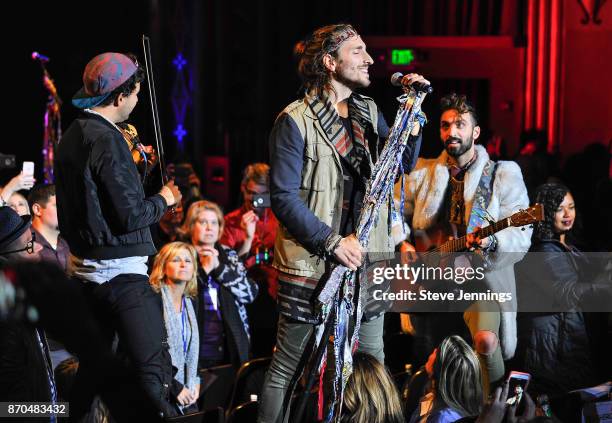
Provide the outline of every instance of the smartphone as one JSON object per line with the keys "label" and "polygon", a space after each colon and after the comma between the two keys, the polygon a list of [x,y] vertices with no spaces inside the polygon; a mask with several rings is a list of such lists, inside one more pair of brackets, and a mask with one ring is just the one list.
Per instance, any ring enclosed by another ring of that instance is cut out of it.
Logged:
{"label": "smartphone", "polygon": [[270,194],[261,194],[259,195],[253,195],[252,199],[253,207],[256,208],[270,208],[271,206]]}
{"label": "smartphone", "polygon": [[34,162],[28,161],[24,161],[22,165],[22,173],[25,175],[29,176],[33,176],[34,174]]}
{"label": "smartphone", "polygon": [[511,371],[508,380],[509,386],[508,391],[508,395],[507,404],[512,405],[518,405],[521,401],[523,394],[526,390],[530,380],[531,376],[529,373],[515,371]]}

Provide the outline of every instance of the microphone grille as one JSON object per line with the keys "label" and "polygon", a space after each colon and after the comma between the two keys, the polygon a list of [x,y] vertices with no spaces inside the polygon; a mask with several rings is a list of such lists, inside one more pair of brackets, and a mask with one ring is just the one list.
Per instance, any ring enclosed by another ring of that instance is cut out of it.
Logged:
{"label": "microphone grille", "polygon": [[404,75],[400,72],[395,72],[391,77],[391,84],[395,86],[402,86],[402,85],[401,81]]}

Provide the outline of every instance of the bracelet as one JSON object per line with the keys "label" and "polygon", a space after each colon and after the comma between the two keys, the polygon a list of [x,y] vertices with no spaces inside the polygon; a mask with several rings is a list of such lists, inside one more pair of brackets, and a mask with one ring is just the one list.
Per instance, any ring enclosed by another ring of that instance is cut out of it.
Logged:
{"label": "bracelet", "polygon": [[490,242],[489,244],[483,251],[487,253],[491,253],[496,251],[497,250],[498,242],[497,238],[495,235],[491,235],[490,238]]}
{"label": "bracelet", "polygon": [[340,235],[336,234],[331,234],[327,239],[325,243],[325,252],[328,256],[332,256],[335,250],[336,249],[343,238]]}

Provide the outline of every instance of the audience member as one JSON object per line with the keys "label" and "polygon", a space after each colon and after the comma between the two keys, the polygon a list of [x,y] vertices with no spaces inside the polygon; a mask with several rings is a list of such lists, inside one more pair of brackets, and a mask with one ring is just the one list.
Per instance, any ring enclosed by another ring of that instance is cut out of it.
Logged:
{"label": "audience member", "polygon": [[539,185],[550,181],[559,176],[558,157],[548,153],[547,149],[548,147],[547,134],[543,131],[536,130],[525,132],[521,136],[521,148],[515,160],[521,169],[530,200],[534,198],[535,190]]}
{"label": "audience member", "polygon": [[485,390],[482,372],[478,356],[474,351],[461,337],[454,335],[444,339],[438,348],[433,351],[425,367],[430,379],[432,387],[430,392],[421,399],[420,407],[415,410],[410,421],[412,423],[436,423],[453,422],[461,418],[469,416],[476,416],[480,413],[485,396]]}
{"label": "audience member", "polygon": [[161,249],[165,244],[179,240],[179,230],[184,218],[184,211],[182,205],[178,203],[174,209],[170,209],[164,214],[159,222],[150,227],[152,239],[157,250]]}
{"label": "audience member", "polygon": [[10,207],[0,207],[0,262],[5,262],[11,260],[18,260],[39,261],[40,257],[41,245],[37,243],[35,233],[31,228],[31,218],[29,214],[25,215],[18,215],[16,211]]}
{"label": "audience member", "polygon": [[401,423],[405,421],[398,391],[394,384],[393,380],[382,363],[368,353],[358,352],[353,355],[353,372],[349,378],[344,392],[343,405],[340,421],[344,423]]}
{"label": "audience member", "polygon": [[530,254],[517,268],[519,276],[519,304],[524,304],[534,297],[543,308],[541,313],[520,313],[518,320],[518,336],[517,359],[534,378],[529,388],[536,393],[559,394],[587,386],[597,381],[595,375],[583,313],[579,309],[590,304],[598,297],[604,296],[612,301],[612,285],[590,283],[591,279],[590,271],[594,266],[589,264],[588,257],[571,244],[569,236],[576,219],[576,209],[573,197],[568,188],[558,183],[548,183],[537,188],[535,201],[544,205],[545,220],[535,225],[531,249]]}
{"label": "audience member", "polygon": [[196,173],[192,164],[184,158],[180,158],[173,163],[170,163],[167,168],[169,177],[173,179],[176,185],[179,189],[182,195],[181,207],[186,211],[192,203],[203,200],[204,199],[201,192],[201,181]]}
{"label": "audience member", "polygon": [[[0,390],[0,401],[19,402],[40,402],[53,403],[57,401],[57,393],[45,331],[36,323],[37,319],[36,314],[30,312],[26,320],[12,320],[0,321]],[[0,263],[7,264],[22,261],[34,262],[39,261],[40,246],[34,242],[30,216],[19,216],[15,211],[8,207],[0,207]],[[1,277],[16,278],[15,272],[3,273]]]}
{"label": "audience member", "polygon": [[38,185],[31,190],[28,197],[28,201],[32,214],[32,227],[36,234],[36,240],[43,247],[40,253],[41,259],[57,264],[62,270],[66,271],[69,254],[69,248],[67,242],[60,237],[57,213],[55,189],[55,185]]}
{"label": "audience member", "polygon": [[198,279],[198,296],[197,313],[200,337],[200,364],[205,368],[230,363],[237,367],[249,359],[250,347],[250,338],[249,325],[245,305],[252,302],[258,294],[258,285],[248,278],[246,269],[240,260],[236,251],[221,245],[218,241],[224,227],[223,215],[218,205],[208,201],[197,201],[190,206],[181,232],[187,236],[196,250],[199,258]]}
{"label": "audience member", "polygon": [[188,409],[192,411],[197,411],[196,402],[199,397],[200,389],[200,379],[197,373],[200,343],[196,315],[192,301],[197,295],[197,275],[196,270],[197,254],[193,246],[180,242],[173,242],[163,247],[156,257],[150,277],[150,282],[154,291],[161,293],[165,326],[168,334],[168,341],[173,367],[177,369],[170,390],[171,396],[176,402],[183,413]]}
{"label": "audience member", "polygon": [[[32,175],[24,175],[22,172],[11,179],[4,187],[0,188],[0,206],[8,206],[6,205],[13,207],[9,204],[13,194],[20,190],[28,190],[34,186],[35,180]],[[19,210],[15,210],[21,215],[30,213],[19,213]]]}
{"label": "audience member", "polygon": [[[42,247],[40,254],[41,259],[58,266],[62,271],[66,272],[69,254],[69,248],[67,243],[59,235],[59,230],[56,203],[55,185],[38,185],[31,190],[28,197],[28,201],[32,214],[32,227],[36,237],[36,240]],[[54,369],[61,362],[67,359],[71,356],[65,349],[63,345],[56,340],[54,334],[49,333],[48,341],[50,350],[52,364]]]}
{"label": "audience member", "polygon": [[[276,324],[279,316],[276,310],[276,302],[278,272],[271,266],[278,222],[270,207],[269,200],[269,166],[264,163],[252,163],[245,168],[241,185],[241,191],[244,201],[241,207],[225,215],[225,227],[219,242],[237,251],[248,271],[248,276],[258,284],[259,294],[255,301],[247,306],[253,341],[252,345],[254,357],[271,355],[276,339]],[[269,201],[255,204],[255,196]]]}
{"label": "audience member", "polygon": [[24,195],[19,192],[15,192],[8,198],[7,205],[17,212],[21,216],[30,215],[30,209],[27,200]]}
{"label": "audience member", "polygon": [[[529,422],[534,421],[536,410],[535,404],[527,392],[523,396],[525,405],[524,410],[521,416],[517,416],[518,407],[517,404],[510,405],[507,403],[508,399],[509,384],[507,381],[501,386],[497,387],[489,400],[485,404],[481,413],[476,420],[476,423],[501,423],[504,419],[508,422]],[[547,420],[537,420],[540,421],[549,421]]]}

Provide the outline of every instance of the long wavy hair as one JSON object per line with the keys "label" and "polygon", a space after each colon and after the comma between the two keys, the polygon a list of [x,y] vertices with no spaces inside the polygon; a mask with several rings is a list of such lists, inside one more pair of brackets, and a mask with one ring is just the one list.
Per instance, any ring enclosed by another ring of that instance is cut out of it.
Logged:
{"label": "long wavy hair", "polygon": [[160,292],[162,284],[164,284],[166,279],[165,268],[167,263],[182,251],[187,251],[191,258],[194,268],[192,278],[186,282],[185,291],[185,296],[193,298],[197,296],[197,271],[198,264],[197,257],[197,253],[195,249],[192,245],[182,242],[171,242],[173,243],[166,244],[159,252],[155,258],[149,281],[152,288],[155,292]]}
{"label": "long wavy hair", "polygon": [[535,201],[543,205],[544,209],[544,220],[535,224],[532,239],[534,241],[540,241],[546,239],[558,239],[559,235],[554,229],[555,214],[559,206],[563,201],[566,194],[570,193],[569,188],[562,184],[558,183],[547,183],[539,186],[536,190]]}
{"label": "long wavy hair", "polygon": [[483,375],[478,357],[471,346],[466,343],[461,337],[455,335],[444,338],[439,347],[433,369],[434,392],[435,400],[455,410],[464,416],[474,416],[479,414],[485,397],[485,393]]}
{"label": "long wavy hair", "polygon": [[325,66],[323,62],[323,58],[327,53],[336,58],[338,57],[338,51],[342,43],[350,37],[358,35],[356,30],[349,24],[340,23],[326,26],[317,29],[305,40],[298,42],[294,48],[294,55],[298,63],[298,74],[302,80],[302,86],[306,92],[313,92],[318,96],[325,91],[331,89],[331,73]]}
{"label": "long wavy hair", "polygon": [[390,375],[381,363],[371,355],[358,352],[353,356],[353,372],[349,378],[344,392],[343,409],[341,419],[341,423],[401,423],[405,421],[399,394]]}

